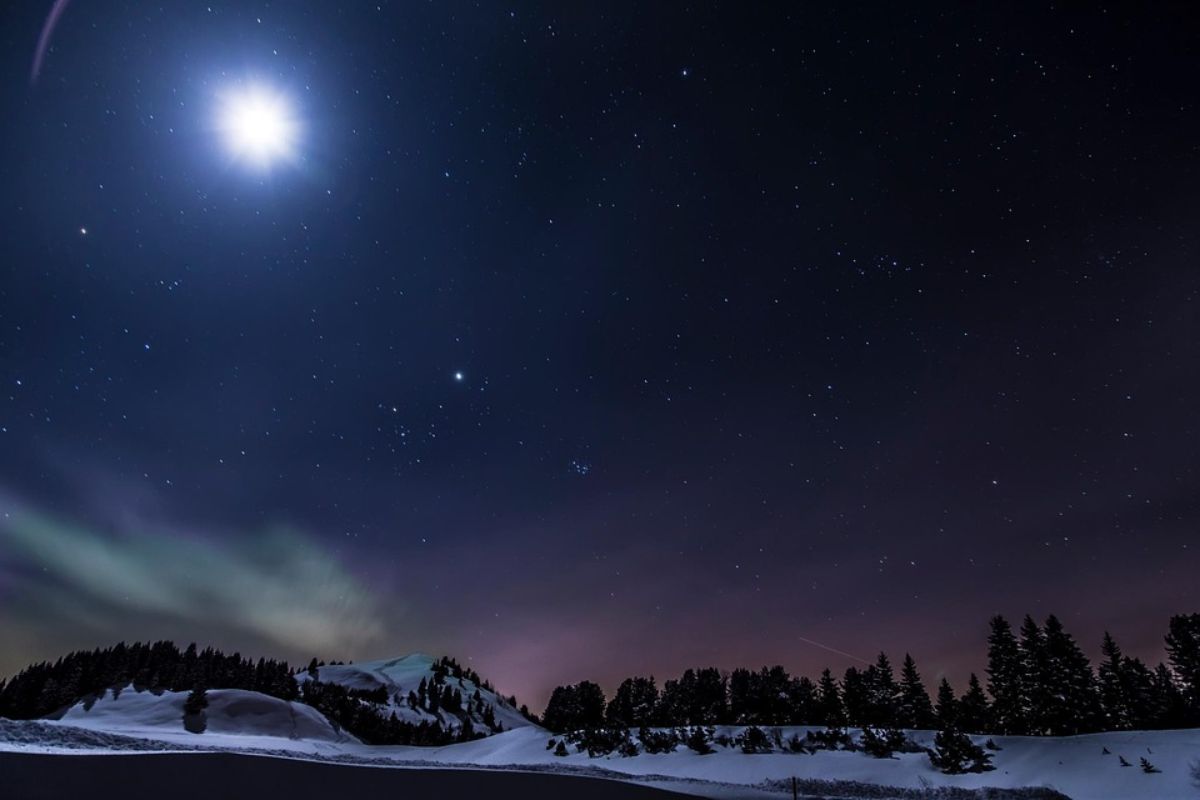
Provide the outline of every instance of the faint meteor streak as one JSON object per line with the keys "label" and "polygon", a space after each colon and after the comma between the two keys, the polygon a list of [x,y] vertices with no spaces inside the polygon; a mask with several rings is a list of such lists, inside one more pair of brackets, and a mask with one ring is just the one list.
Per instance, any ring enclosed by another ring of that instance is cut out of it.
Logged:
{"label": "faint meteor streak", "polygon": [[35,52],[31,72],[30,84],[35,84],[41,72],[44,59],[54,31],[70,0],[55,0],[41,31]]}
{"label": "faint meteor streak", "polygon": [[870,665],[871,662],[843,651],[813,640],[798,635],[796,638],[806,643],[864,664]]}

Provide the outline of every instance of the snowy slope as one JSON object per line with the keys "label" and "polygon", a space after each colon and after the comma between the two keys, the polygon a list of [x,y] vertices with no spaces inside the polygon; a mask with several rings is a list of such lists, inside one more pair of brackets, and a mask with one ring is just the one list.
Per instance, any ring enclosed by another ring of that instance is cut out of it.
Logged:
{"label": "snowy slope", "polygon": [[[660,776],[753,786],[769,781],[788,781],[792,778],[859,782],[914,789],[943,786],[966,788],[996,787],[1013,788],[1034,786],[1054,788],[1075,800],[1198,800],[1200,788],[1193,783],[1191,764],[1200,762],[1200,730],[1124,732],[1057,738],[1021,737],[991,737],[1002,749],[994,754],[995,771],[966,775],[945,775],[934,769],[925,753],[902,754],[890,759],[877,759],[860,752],[820,752],[810,755],[788,753],[746,754],[737,748],[717,747],[713,754],[699,755],[681,746],[674,753],[592,758],[571,748],[568,756],[558,757],[546,748],[547,740],[560,738],[532,726],[480,740],[437,748],[387,748],[390,758],[460,765],[500,766],[517,764],[569,767],[598,767],[631,776]],[[909,736],[920,745],[932,746],[933,732],[913,731]],[[1143,755],[1163,772],[1147,775],[1136,766]],[[802,738],[809,728],[781,728],[784,739],[797,732]],[[743,729],[717,727],[717,733],[735,735]],[[1121,767],[1117,758],[1122,755],[1135,766]],[[989,737],[973,737],[980,745]]]}
{"label": "snowy slope", "polygon": [[108,732],[145,736],[173,733],[185,734],[198,742],[206,736],[221,735],[265,737],[322,742],[357,743],[356,739],[334,729],[327,719],[316,710],[301,703],[289,702],[256,692],[239,690],[211,690],[207,693],[208,707],[205,712],[207,727],[203,734],[186,733],[183,723],[183,708],[187,692],[164,692],[160,694],[127,688],[117,693],[107,692],[93,703],[79,703],[67,710],[59,722],[64,725]]}
{"label": "snowy slope", "polygon": [[[421,653],[416,653],[404,657],[345,665],[333,665],[318,667],[318,681],[340,684],[353,689],[372,690],[382,687],[387,691],[389,712],[394,712],[403,721],[418,723],[422,721],[437,722],[448,728],[457,729],[462,725],[458,715],[439,710],[435,714],[422,708],[412,709],[406,701],[410,692],[416,693],[422,680],[428,684],[433,684],[437,659]],[[470,701],[477,690],[484,705],[491,707],[496,722],[505,730],[529,726],[529,722],[504,699],[492,691],[465,677],[458,678],[448,675],[444,683],[462,694],[464,702]],[[481,713],[471,709],[470,714],[475,731],[483,733],[488,732]],[[295,678],[302,683],[310,679],[308,672],[299,672]]]}
{"label": "snowy slope", "polygon": [[[570,756],[558,757],[545,747],[553,735],[529,724],[488,738],[437,748],[407,747],[372,747],[348,741],[341,743],[257,736],[185,734],[177,727],[175,719],[168,734],[125,727],[120,731],[188,747],[207,746],[222,750],[255,750],[386,766],[472,766],[604,772],[635,780],[649,778],[666,788],[714,798],[769,796],[773,793],[759,791],[774,782],[779,797],[791,796],[786,783],[792,778],[837,782],[852,781],[917,790],[932,787],[982,788],[1050,787],[1075,800],[1198,800],[1200,791],[1192,775],[1192,765],[1200,761],[1200,730],[1125,732],[1061,738],[993,737],[1002,749],[994,754],[995,770],[984,774],[949,776],[934,770],[924,753],[905,754],[891,759],[876,759],[859,752],[775,753],[747,755],[736,748],[717,747],[713,754],[699,755],[682,746],[673,753],[591,758],[572,747]],[[63,746],[62,742],[37,744],[46,729],[59,730],[67,742],[80,713],[58,722],[6,723],[0,726],[0,750],[35,752],[110,752],[94,746]],[[1136,766],[1143,755],[1163,771],[1146,775]],[[931,744],[933,733],[917,731],[909,735],[920,744]],[[782,728],[783,735],[804,734],[809,728]],[[841,793],[850,784],[836,784],[839,797],[859,795]],[[1123,756],[1135,766],[1121,768],[1117,757]],[[717,733],[738,734],[738,728],[718,728]],[[151,726],[159,724],[159,717],[145,716]],[[833,790],[810,793],[835,796]],[[122,725],[129,725],[127,716],[119,716]],[[94,725],[116,733],[117,728]],[[159,749],[146,741],[146,750]],[[662,777],[681,781],[663,783]]]}

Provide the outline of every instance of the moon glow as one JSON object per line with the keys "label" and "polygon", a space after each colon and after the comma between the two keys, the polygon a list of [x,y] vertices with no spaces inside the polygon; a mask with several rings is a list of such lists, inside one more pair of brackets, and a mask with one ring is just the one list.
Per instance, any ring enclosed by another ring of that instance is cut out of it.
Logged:
{"label": "moon glow", "polygon": [[291,105],[285,96],[262,86],[251,86],[228,92],[221,97],[217,125],[234,157],[259,168],[265,168],[280,160],[295,159],[299,126]]}

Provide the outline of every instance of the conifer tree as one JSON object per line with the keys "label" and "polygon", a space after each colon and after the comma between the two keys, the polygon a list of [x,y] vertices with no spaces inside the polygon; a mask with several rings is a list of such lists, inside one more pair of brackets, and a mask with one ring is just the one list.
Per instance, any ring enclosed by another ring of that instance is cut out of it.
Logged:
{"label": "conifer tree", "polygon": [[751,672],[744,668],[733,669],[730,675],[728,684],[729,704],[729,711],[732,722],[736,724],[746,724],[759,721],[752,714],[753,700],[752,696],[753,690],[751,685],[753,677]]}
{"label": "conifer tree", "polygon": [[813,724],[817,722],[817,688],[808,677],[802,676],[791,681],[788,688],[787,708],[782,719],[777,720],[775,724],[785,724],[791,722],[802,724]]}
{"label": "conifer tree", "polygon": [[1020,631],[1020,677],[1022,729],[1026,733],[1038,735],[1044,733],[1047,727],[1046,715],[1049,711],[1049,679],[1044,635],[1040,627],[1028,613],[1024,618]]}
{"label": "conifer tree", "polygon": [[902,667],[899,691],[900,696],[896,724],[899,728],[920,729],[928,729],[934,725],[934,715],[932,705],[927,690],[922,682],[914,661],[910,654],[906,654]]}
{"label": "conifer tree", "polygon": [[893,668],[885,652],[880,652],[875,665],[868,668],[863,675],[868,694],[868,717],[865,723],[873,726],[892,727],[896,725],[900,701],[900,690],[895,678]]}
{"label": "conifer tree", "polygon": [[1172,673],[1165,664],[1160,663],[1155,669],[1151,686],[1153,710],[1150,715],[1157,721],[1154,727],[1162,729],[1168,729],[1185,727],[1190,724],[1188,710],[1182,693]]}
{"label": "conifer tree", "polygon": [[577,726],[581,728],[591,728],[603,726],[606,703],[604,695],[599,685],[589,681],[582,681],[576,685],[576,694],[579,712]]}
{"label": "conifer tree", "polygon": [[184,704],[184,712],[188,715],[196,715],[203,711],[208,707],[207,691],[202,685],[197,685],[188,695]]}
{"label": "conifer tree", "polygon": [[619,686],[606,710],[606,718],[609,724],[627,727],[637,727],[653,725],[659,697],[654,678],[635,677],[625,679]]}
{"label": "conifer tree", "polygon": [[695,702],[691,716],[693,724],[711,725],[726,722],[728,718],[727,689],[726,682],[717,669],[710,667],[696,671]]}
{"label": "conifer tree", "polygon": [[1188,724],[1200,724],[1200,613],[1180,615],[1171,617],[1165,643],[1169,661],[1178,680],[1180,693],[1188,709]]}
{"label": "conifer tree", "polygon": [[869,715],[869,698],[863,672],[851,665],[845,671],[841,685],[842,703],[847,724],[858,726],[870,724]]}
{"label": "conifer tree", "polygon": [[993,699],[991,706],[991,718],[995,732],[1012,735],[1026,733],[1024,701],[1021,683],[1022,666],[1020,649],[1010,625],[1004,617],[997,615],[991,620],[991,631],[988,638],[988,690]]}
{"label": "conifer tree", "polygon": [[845,724],[845,716],[840,689],[830,670],[826,668],[822,672],[817,686],[816,717],[814,721],[820,724],[833,727]]}
{"label": "conifer tree", "polygon": [[1044,655],[1044,674],[1041,689],[1045,702],[1044,713],[1040,715],[1042,730],[1052,735],[1060,736],[1094,732],[1099,728],[1100,708],[1095,676],[1087,658],[1056,616],[1050,615],[1046,621],[1043,637]]}
{"label": "conifer tree", "polygon": [[203,685],[197,684],[185,699],[184,705],[183,728],[189,732],[199,734],[206,730],[207,722],[205,711],[208,705],[207,692]]}
{"label": "conifer tree", "polygon": [[938,729],[947,730],[956,727],[958,712],[958,701],[952,688],[947,679],[943,676],[938,687],[935,713]]}
{"label": "conifer tree", "polygon": [[975,673],[971,673],[969,677],[968,688],[960,700],[957,707],[957,728],[962,731],[974,733],[980,733],[993,730],[1000,726],[994,724],[992,716],[993,710]]}
{"label": "conifer tree", "polygon": [[991,754],[975,744],[963,733],[951,730],[943,730],[936,735],[933,749],[929,751],[930,760],[934,767],[947,774],[977,773],[994,769],[990,762]]}
{"label": "conifer tree", "polygon": [[579,711],[579,705],[575,686],[557,686],[552,693],[542,717],[543,726],[556,733],[562,733],[574,730],[578,727]]}
{"label": "conifer tree", "polygon": [[1154,714],[1154,675],[1140,659],[1124,657],[1122,668],[1122,676],[1129,709],[1129,727],[1137,729],[1153,729],[1159,725],[1159,720]]}
{"label": "conifer tree", "polygon": [[1104,659],[1098,670],[1101,698],[1105,720],[1105,728],[1109,730],[1125,730],[1132,727],[1133,710],[1130,705],[1124,657],[1119,647],[1109,632],[1105,631],[1101,651]]}

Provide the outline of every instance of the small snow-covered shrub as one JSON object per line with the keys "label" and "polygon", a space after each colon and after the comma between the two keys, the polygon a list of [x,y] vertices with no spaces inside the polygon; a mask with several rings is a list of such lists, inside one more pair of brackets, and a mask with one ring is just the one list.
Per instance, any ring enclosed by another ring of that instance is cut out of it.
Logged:
{"label": "small snow-covered shrub", "polygon": [[822,731],[810,730],[806,735],[806,745],[811,750],[854,750],[856,747],[850,734],[840,727],[832,727]]}
{"label": "small snow-covered shrub", "polygon": [[979,773],[995,769],[991,763],[992,755],[979,746],[974,744],[966,734],[951,729],[937,732],[934,743],[934,748],[929,751],[929,758],[934,767],[946,774]]}
{"label": "small snow-covered shrub", "polygon": [[622,742],[618,744],[617,753],[623,757],[633,757],[639,755],[639,745],[627,736]]}
{"label": "small snow-covered shrub", "polygon": [[914,745],[901,730],[894,728],[879,728],[865,727],[862,732],[861,743],[863,751],[876,758],[890,758],[897,752],[913,752]]}
{"label": "small snow-covered shrub", "polygon": [[788,752],[796,753],[809,754],[812,752],[798,734],[794,734],[787,739],[785,747]]}
{"label": "small snow-covered shrub", "polygon": [[560,740],[554,749],[554,755],[560,757],[566,757],[569,753],[566,746],[564,741]]}
{"label": "small snow-covered shrub", "polygon": [[699,754],[704,755],[714,752],[711,743],[713,734],[712,730],[698,726],[690,730],[684,742],[690,749]]}
{"label": "small snow-covered shrub", "polygon": [[756,726],[749,726],[735,741],[745,753],[749,754],[762,753],[769,753],[773,750],[771,742],[766,733],[761,729]]}
{"label": "small snow-covered shrub", "polygon": [[681,742],[681,736],[674,730],[657,731],[644,727],[640,729],[638,737],[645,752],[655,754],[674,752]]}
{"label": "small snow-covered shrub", "polygon": [[588,728],[568,734],[566,738],[580,749],[586,751],[590,757],[597,757],[610,754],[620,749],[627,743],[632,746],[636,755],[636,745],[630,741],[629,733],[626,728]]}

